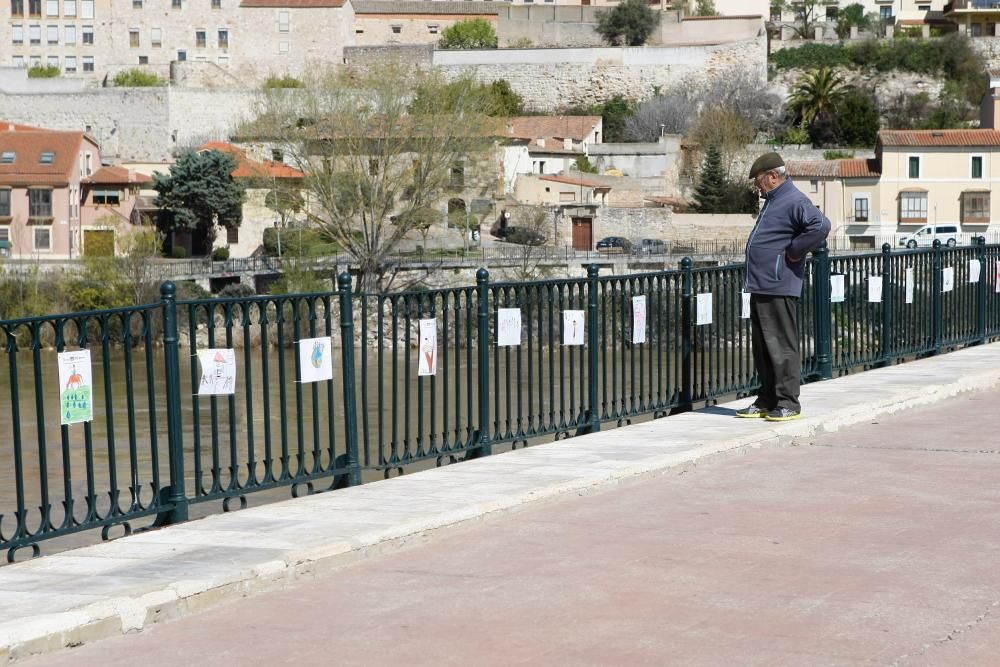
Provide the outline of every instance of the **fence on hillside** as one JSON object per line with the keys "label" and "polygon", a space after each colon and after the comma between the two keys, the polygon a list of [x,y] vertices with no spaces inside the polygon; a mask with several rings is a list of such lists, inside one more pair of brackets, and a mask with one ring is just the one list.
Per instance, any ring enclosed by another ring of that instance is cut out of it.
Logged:
{"label": "fence on hillside", "polygon": [[[0,472],[0,545],[12,560],[23,547],[39,554],[42,541],[97,529],[103,537],[185,520],[193,507],[220,502],[224,511],[245,506],[251,493],[290,487],[292,495],[317,492],[492,453],[495,447],[518,447],[543,439],[562,439],[646,416],[659,417],[725,396],[750,395],[757,385],[749,343],[749,321],[741,316],[743,265],[700,268],[686,257],[675,270],[604,276],[592,265],[585,278],[496,283],[481,269],[475,286],[385,294],[353,294],[349,275],[340,276],[338,292],[177,301],[172,283],[162,285],[160,302],[128,308],[0,321],[5,354],[0,365],[0,408],[5,402],[11,416],[0,428],[0,445],[7,463]],[[809,257],[799,306],[803,380],[819,380],[1000,337],[999,245],[968,246],[831,255],[825,247]],[[214,360],[202,358],[208,350],[234,350],[235,392],[208,396],[199,392]],[[90,366],[75,368],[69,382],[60,381],[57,353],[87,350]],[[337,346],[336,363],[329,369],[309,353],[316,342]],[[94,415],[83,423],[63,424],[63,416],[89,404]],[[421,348],[422,338],[421,320],[433,321],[437,344]],[[583,324],[579,345],[563,345],[567,327]],[[422,376],[420,356],[430,352],[436,374]],[[500,330],[516,333],[519,345],[498,345]],[[844,280],[844,299],[831,302],[831,283]],[[521,327],[504,328],[513,321],[509,309],[517,309]],[[330,377],[313,383],[304,380],[327,371]]]}

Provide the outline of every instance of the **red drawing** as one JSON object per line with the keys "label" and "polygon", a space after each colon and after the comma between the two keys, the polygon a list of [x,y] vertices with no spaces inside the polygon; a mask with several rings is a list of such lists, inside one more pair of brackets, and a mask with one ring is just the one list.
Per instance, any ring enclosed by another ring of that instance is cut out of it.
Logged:
{"label": "red drawing", "polygon": [[77,372],[74,366],[73,373],[69,377],[66,386],[67,390],[71,389],[75,389],[79,388],[82,384],[83,379],[81,375]]}

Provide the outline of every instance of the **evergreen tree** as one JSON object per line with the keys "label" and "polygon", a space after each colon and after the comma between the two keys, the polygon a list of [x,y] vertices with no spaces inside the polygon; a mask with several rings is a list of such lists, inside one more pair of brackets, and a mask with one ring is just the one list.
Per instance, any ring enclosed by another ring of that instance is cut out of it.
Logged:
{"label": "evergreen tree", "polygon": [[695,192],[695,209],[700,213],[716,213],[721,209],[725,195],[726,187],[721,151],[717,145],[712,144],[708,146],[705,157],[699,176],[699,183]]}
{"label": "evergreen tree", "polygon": [[660,12],[652,10],[645,0],[624,0],[612,9],[599,11],[597,15],[598,23],[596,30],[609,45],[642,46],[660,22]]}
{"label": "evergreen tree", "polygon": [[234,156],[214,150],[201,153],[191,152],[182,155],[171,168],[169,175],[154,174],[153,187],[158,193],[155,203],[162,208],[159,220],[160,231],[169,232],[181,230],[198,231],[209,241],[214,238],[215,225],[223,227],[238,227],[242,218],[243,187],[234,181],[232,174],[237,165]]}

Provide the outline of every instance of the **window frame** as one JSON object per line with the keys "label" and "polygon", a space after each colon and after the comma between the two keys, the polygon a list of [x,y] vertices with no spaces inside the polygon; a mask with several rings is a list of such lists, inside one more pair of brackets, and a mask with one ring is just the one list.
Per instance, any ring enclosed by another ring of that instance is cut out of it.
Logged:
{"label": "window frame", "polygon": [[81,26],[81,44],[86,45],[95,45],[94,26]]}
{"label": "window frame", "polygon": [[[866,193],[862,194],[853,194],[852,220],[855,222],[870,222],[871,218],[871,207],[870,196]],[[864,218],[858,215],[859,208],[858,204],[864,201]]]}
{"label": "window frame", "polygon": [[11,25],[11,36],[12,44],[19,45],[23,45],[24,41],[24,26],[20,24],[16,25]]}
{"label": "window frame", "polygon": [[63,0],[63,14],[64,18],[75,18],[77,15],[77,0]]}
{"label": "window frame", "polygon": [[92,205],[97,206],[102,206],[111,207],[120,206],[123,199],[123,192],[119,189],[109,188],[93,189],[91,196]]}
{"label": "window frame", "polygon": [[[922,160],[920,155],[909,154],[907,157],[907,180],[920,180],[922,176]],[[916,174],[914,177],[914,166],[916,166]]]}
{"label": "window frame", "polygon": [[141,32],[139,28],[129,28],[128,31],[130,48],[140,48],[141,42]]}
{"label": "window frame", "polygon": [[49,45],[59,45],[59,25],[46,25],[46,43]]}
{"label": "window frame", "polygon": [[95,15],[94,0],[80,0],[80,18],[84,20],[93,20]]}
{"label": "window frame", "polygon": [[223,49],[229,49],[229,32],[228,28],[217,29],[218,48]]}
{"label": "window frame", "polygon": [[65,45],[76,45],[77,41],[76,24],[68,24],[64,26],[63,36],[63,40]]}
{"label": "window frame", "polygon": [[[985,180],[985,159],[983,154],[974,154],[970,156],[969,170],[970,179],[975,180]],[[976,168],[977,162],[978,160],[979,176],[976,175]]]}
{"label": "window frame", "polygon": [[95,72],[95,61],[93,56],[86,56],[86,55],[82,57],[82,64],[81,62],[82,71],[87,72]]}
{"label": "window frame", "polygon": [[78,68],[77,59],[76,55],[67,55],[64,59],[64,71],[67,73],[76,73]]}
{"label": "window frame", "polygon": [[207,48],[207,31],[204,29],[195,29],[195,48],[200,48],[202,49]]}
{"label": "window frame", "polygon": [[[59,9],[59,0],[45,0],[45,16],[48,18],[57,18],[60,16]],[[55,11],[52,13],[53,6]]]}
{"label": "window frame", "polygon": [[[920,192],[901,192],[899,196],[899,220],[900,224],[927,224],[927,213],[929,209],[929,197],[926,191]],[[906,206],[906,201],[915,199],[922,199],[923,207]],[[923,215],[907,215],[915,212]]]}
{"label": "window frame", "polygon": [[[986,225],[990,224],[991,210],[991,195],[989,191],[983,190],[975,190],[973,191],[964,191],[961,195],[961,212],[960,219],[963,224],[969,224]],[[978,215],[969,215],[969,199],[974,200],[980,200],[983,205],[973,209],[981,213]]]}
{"label": "window frame", "polygon": [[[51,221],[53,218],[53,189],[45,187],[32,187],[28,189],[28,195],[29,221]],[[44,194],[47,196],[47,201],[36,201],[36,196]]]}
{"label": "window frame", "polygon": [[[32,247],[34,251],[43,252],[51,252],[53,243],[52,232],[52,225],[38,225],[33,227],[32,228]],[[39,234],[41,231],[47,235],[47,243],[44,247],[40,247],[38,240]]]}
{"label": "window frame", "polygon": [[11,0],[11,17],[25,17],[24,0]]}
{"label": "window frame", "polygon": [[8,219],[12,218],[11,207],[12,189],[9,187],[0,187],[0,219]]}

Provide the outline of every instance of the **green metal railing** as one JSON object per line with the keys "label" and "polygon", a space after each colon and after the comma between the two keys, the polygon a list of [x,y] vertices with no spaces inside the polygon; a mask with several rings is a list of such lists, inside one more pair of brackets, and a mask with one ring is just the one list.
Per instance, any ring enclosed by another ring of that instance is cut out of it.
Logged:
{"label": "green metal railing", "polygon": [[[220,502],[224,511],[246,506],[248,494],[288,489],[295,495],[324,491],[426,467],[490,454],[496,446],[519,447],[540,439],[560,439],[649,416],[659,417],[723,397],[752,394],[758,388],[750,348],[749,320],[741,318],[743,265],[700,268],[685,258],[676,270],[603,277],[593,265],[584,278],[496,283],[481,269],[475,286],[384,294],[353,294],[349,275],[339,277],[337,292],[177,301],[172,283],[163,284],[160,302],[132,308],[0,321],[4,349],[0,401],[9,407],[10,419],[0,425],[0,438],[9,462],[0,473],[0,546],[11,560],[25,547],[37,556],[40,542],[100,528],[102,538],[184,520],[198,508]],[[825,246],[808,259],[799,310],[803,381],[817,380],[1000,338],[1000,293],[995,292],[1000,246],[980,243],[968,247],[903,250],[830,257]],[[50,402],[58,395],[55,353],[89,348],[93,362],[94,420],[63,426]],[[230,396],[198,395],[200,350],[234,348],[237,360],[237,391]],[[332,380],[302,384],[298,340],[328,336],[340,347]],[[417,375],[419,320],[437,321],[437,374]],[[520,346],[497,346],[498,316],[501,308],[520,308],[522,323]],[[583,311],[584,344],[563,346],[563,311]],[[633,297],[646,298],[645,342],[633,343]],[[711,324],[697,322],[698,295],[712,294]],[[844,275],[845,301],[830,303],[830,275]],[[980,280],[970,283],[970,261],[979,261]],[[873,278],[882,280],[877,299],[869,300]],[[953,290],[942,291],[947,270],[954,275]]]}

